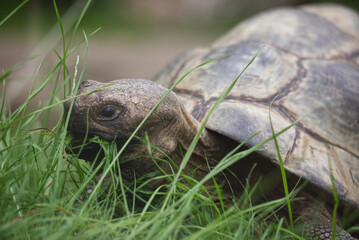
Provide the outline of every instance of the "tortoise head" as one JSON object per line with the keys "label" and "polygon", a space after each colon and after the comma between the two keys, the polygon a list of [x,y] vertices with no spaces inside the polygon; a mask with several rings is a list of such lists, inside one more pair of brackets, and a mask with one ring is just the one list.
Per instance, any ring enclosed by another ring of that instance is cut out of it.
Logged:
{"label": "tortoise head", "polygon": [[[80,86],[76,97],[74,101],[70,100],[66,102],[64,106],[66,115],[69,114],[70,107],[73,101],[73,105],[68,125],[68,130],[73,136],[73,146],[82,145],[85,136],[97,136],[107,141],[115,141],[119,150],[141,122],[160,99],[168,90],[160,85],[148,80],[138,79],[124,79],[122,80],[117,80],[107,83],[101,83],[93,80],[83,81]],[[170,156],[178,146],[178,141],[185,125],[188,125],[186,115],[181,104],[175,94],[171,92],[159,105],[136,134],[139,137],[143,137],[146,132],[151,143]],[[128,161],[127,166],[125,168],[129,175],[133,176],[135,171],[137,176],[151,172],[155,165],[152,159],[144,157],[135,161]],[[134,138],[126,148],[120,157],[120,161],[140,156],[149,156],[148,150],[148,146],[137,138]],[[85,145],[80,155],[81,158],[90,161],[94,159],[100,149],[99,145],[91,143]],[[160,151],[154,151],[151,156],[160,157]]]}

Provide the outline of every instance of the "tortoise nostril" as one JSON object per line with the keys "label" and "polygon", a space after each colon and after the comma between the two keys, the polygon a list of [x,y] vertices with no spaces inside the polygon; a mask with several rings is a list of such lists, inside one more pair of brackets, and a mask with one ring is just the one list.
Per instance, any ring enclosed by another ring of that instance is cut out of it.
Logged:
{"label": "tortoise nostril", "polygon": [[79,105],[76,99],[75,99],[74,103],[74,107],[77,108],[79,107]]}
{"label": "tortoise nostril", "polygon": [[[72,103],[72,99],[69,100],[64,103],[64,113],[67,114],[68,114],[68,112]],[[73,104],[73,108],[79,108],[79,105],[76,99],[75,100]]]}
{"label": "tortoise nostril", "polygon": [[94,85],[95,81],[91,80],[85,80],[81,82],[80,87],[80,88],[83,87],[89,87],[93,85]]}
{"label": "tortoise nostril", "polygon": [[87,80],[85,80],[81,82],[80,87],[83,87],[81,86],[86,87],[89,85],[89,81]]}

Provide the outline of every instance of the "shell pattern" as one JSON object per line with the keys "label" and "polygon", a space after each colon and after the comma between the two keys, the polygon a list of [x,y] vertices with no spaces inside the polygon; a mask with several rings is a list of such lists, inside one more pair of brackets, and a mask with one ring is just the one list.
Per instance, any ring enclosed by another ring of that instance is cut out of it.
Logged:
{"label": "shell pattern", "polygon": [[[306,179],[328,191],[332,190],[330,170],[333,174],[339,196],[359,208],[359,15],[355,12],[339,5],[309,5],[298,8],[281,8],[264,12],[237,25],[234,29],[207,48],[199,48],[186,52],[174,61],[156,77],[155,81],[168,88],[189,69],[208,60],[234,53],[228,57],[195,70],[178,85],[175,90],[188,112],[201,121],[225,88],[234,80],[258,49],[262,48],[257,58],[238,81],[231,92],[211,117],[206,127],[240,142],[245,140],[258,131],[262,132],[249,142],[250,147],[272,135],[268,116],[270,103],[275,98],[271,112],[274,128],[277,132],[301,117],[301,122],[277,138],[286,169]],[[264,154],[274,162],[278,162],[274,143],[265,144]]]}

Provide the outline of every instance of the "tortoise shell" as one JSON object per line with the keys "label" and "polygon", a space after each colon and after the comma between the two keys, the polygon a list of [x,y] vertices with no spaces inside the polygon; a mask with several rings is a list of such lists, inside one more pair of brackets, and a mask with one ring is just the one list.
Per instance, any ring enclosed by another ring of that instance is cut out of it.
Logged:
{"label": "tortoise shell", "polygon": [[[355,12],[339,5],[309,5],[298,8],[280,8],[259,14],[239,24],[227,34],[206,48],[199,48],[186,52],[176,59],[156,77],[155,81],[166,87],[170,87],[178,78],[195,65],[233,53],[228,57],[195,70],[178,85],[175,90],[188,112],[201,121],[223,91],[247,64],[256,51],[264,46],[255,60],[238,81],[231,92],[215,111],[205,127],[240,142],[244,141],[258,131],[261,133],[249,141],[247,145],[252,146],[272,136],[268,114],[270,104],[275,97],[271,112],[273,125],[276,132],[291,124],[298,118],[302,118],[300,122],[277,138],[284,163],[286,169],[328,191],[332,190],[330,171],[334,177],[339,196],[359,208],[359,15]],[[277,164],[278,159],[273,140],[265,145],[262,154]]]}

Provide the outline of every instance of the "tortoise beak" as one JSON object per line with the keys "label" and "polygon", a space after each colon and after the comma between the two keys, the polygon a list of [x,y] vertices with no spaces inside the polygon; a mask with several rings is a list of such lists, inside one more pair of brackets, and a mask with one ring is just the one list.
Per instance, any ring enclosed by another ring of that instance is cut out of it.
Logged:
{"label": "tortoise beak", "polygon": [[[93,142],[89,142],[88,139],[92,139],[93,135],[88,135],[85,141],[85,134],[79,134],[68,132],[72,137],[72,139],[70,143],[68,148],[66,148],[66,152],[70,154],[75,154],[80,158],[90,162],[94,161],[98,159],[100,160],[103,159],[104,154],[100,144]],[[97,158],[95,157],[98,156]]]}

